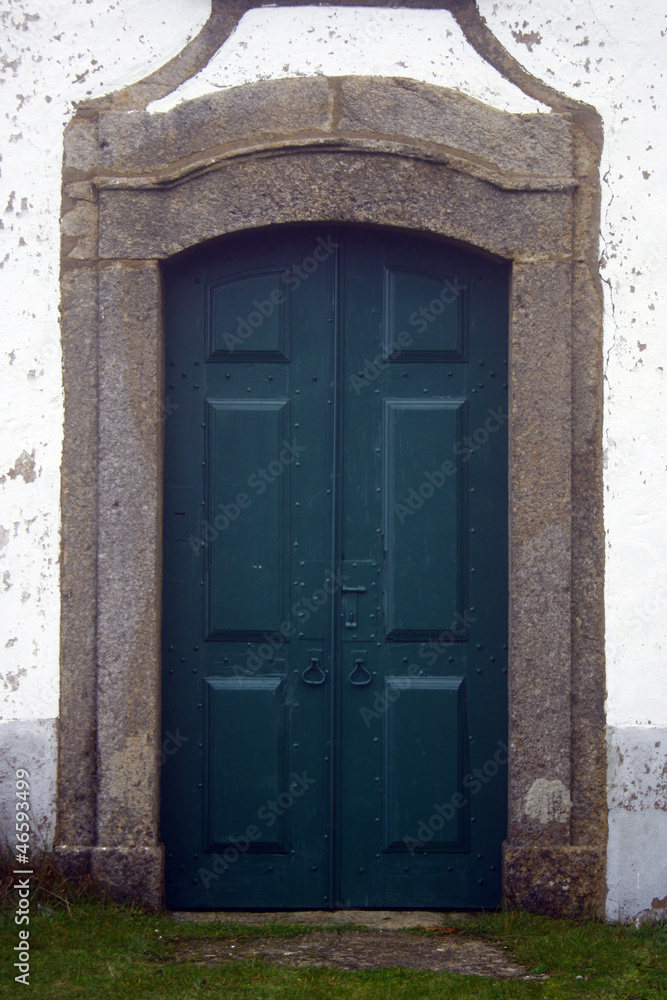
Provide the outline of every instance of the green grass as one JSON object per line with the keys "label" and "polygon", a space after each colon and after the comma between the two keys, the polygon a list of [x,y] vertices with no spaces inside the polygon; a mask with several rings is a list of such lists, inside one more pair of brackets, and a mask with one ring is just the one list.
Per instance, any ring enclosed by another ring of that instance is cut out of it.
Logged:
{"label": "green grass", "polygon": [[[449,997],[503,1000],[608,998],[612,1000],[653,1000],[667,996],[667,925],[637,928],[593,922],[554,920],[517,913],[483,914],[465,923],[465,933],[508,947],[508,952],[534,972],[550,974],[550,980],[536,982],[510,981],[399,969],[366,972],[343,972],[321,969],[290,969],[255,960],[207,967],[186,963],[175,964],[169,959],[180,940],[310,933],[303,925],[246,926],[230,924],[176,924],[165,914],[153,916],[135,908],[79,899],[68,906],[55,902],[50,916],[39,910],[31,919],[31,980],[28,994],[14,980],[12,948],[16,941],[16,928],[6,898],[0,918],[0,996],[31,995],[42,1000],[103,1000],[121,997],[178,1000],[219,997],[228,1000],[382,1000],[429,1000]],[[334,935],[343,929],[338,925],[327,928]]]}

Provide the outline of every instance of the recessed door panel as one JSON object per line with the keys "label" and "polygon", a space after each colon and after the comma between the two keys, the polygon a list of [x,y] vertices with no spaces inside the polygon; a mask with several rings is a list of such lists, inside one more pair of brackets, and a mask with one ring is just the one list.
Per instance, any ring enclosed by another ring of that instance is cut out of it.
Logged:
{"label": "recessed door panel", "polygon": [[385,399],[384,428],[385,458],[384,516],[387,558],[386,579],[386,637],[391,640],[436,638],[464,610],[467,572],[467,552],[465,466],[461,457],[466,426],[466,400],[453,398],[437,398],[425,400]]}
{"label": "recessed door panel", "polygon": [[275,801],[288,789],[288,710],[281,676],[257,677],[213,677],[206,680],[206,766],[207,788],[206,809],[207,851],[224,850],[233,846],[241,835],[248,837],[247,850],[288,853],[288,811],[277,814],[269,830],[263,832],[258,823],[258,816],[267,801]]}
{"label": "recessed door panel", "polygon": [[289,562],[289,515],[288,508],[290,468],[279,459],[288,444],[289,401],[285,399],[213,399],[207,401],[208,446],[207,523],[204,537],[208,610],[208,638],[260,639],[263,632],[279,629],[287,614],[289,588],[286,573]]}
{"label": "recessed door panel", "polygon": [[228,279],[209,283],[207,320],[209,348],[208,360],[217,360],[225,363],[266,360],[288,362],[290,353],[290,294],[283,281],[284,271],[270,268],[253,273],[237,275]]}
{"label": "recessed door panel", "polygon": [[410,854],[416,851],[465,851],[469,828],[463,784],[467,751],[465,688],[463,679],[455,677],[386,677],[385,696],[388,706],[383,737],[385,752],[384,766],[385,800],[385,851],[398,851]]}

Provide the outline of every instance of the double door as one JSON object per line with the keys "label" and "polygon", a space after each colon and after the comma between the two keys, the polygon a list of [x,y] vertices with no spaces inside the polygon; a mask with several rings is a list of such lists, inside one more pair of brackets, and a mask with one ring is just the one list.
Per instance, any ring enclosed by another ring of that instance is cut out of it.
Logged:
{"label": "double door", "polygon": [[507,510],[507,272],[504,266],[437,241],[389,232],[319,226],[240,233],[169,263],[164,272],[166,346],[163,651],[162,835],[165,846],[167,904],[186,908],[489,907],[500,903],[501,846],[506,830]]}

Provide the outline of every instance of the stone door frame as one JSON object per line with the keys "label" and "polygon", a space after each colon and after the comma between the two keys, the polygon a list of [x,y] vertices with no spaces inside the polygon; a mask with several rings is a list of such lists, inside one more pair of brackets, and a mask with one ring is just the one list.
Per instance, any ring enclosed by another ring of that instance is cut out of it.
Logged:
{"label": "stone door frame", "polygon": [[250,228],[307,222],[387,226],[440,237],[511,262],[509,378],[510,492],[509,828],[504,857],[505,903],[552,914],[600,913],[605,891],[606,806],[604,720],[602,492],[601,488],[602,312],[597,259],[599,220],[599,122],[593,110],[562,103],[548,114],[517,115],[500,112],[453,91],[405,80],[320,77],[269,81],[223,91],[157,115],[138,110],[127,97],[81,108],[66,132],[63,183],[62,317],[65,408],[62,502],[62,627],[57,854],[67,871],[88,871],[113,894],[157,907],[162,899],[163,858],[159,835],[160,713],[161,524],[163,424],[170,411],[165,399],[160,261],[211,239]]}

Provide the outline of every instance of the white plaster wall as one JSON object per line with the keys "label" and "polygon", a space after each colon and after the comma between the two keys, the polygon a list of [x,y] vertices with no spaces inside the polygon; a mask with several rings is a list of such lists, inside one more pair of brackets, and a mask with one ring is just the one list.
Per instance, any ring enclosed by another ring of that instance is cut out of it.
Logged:
{"label": "white plaster wall", "polygon": [[667,153],[667,10],[662,0],[638,4],[629,0],[577,0],[568,4],[554,4],[548,0],[516,0],[504,3],[479,0],[479,7],[495,35],[531,72],[568,94],[593,104],[604,118],[601,261],[605,293],[605,434],[606,623],[609,821],[607,915],[612,919],[664,917],[667,912],[667,635],[666,524],[667,468],[667,202],[664,192]]}
{"label": "white plaster wall", "polygon": [[[662,508],[667,484],[667,435],[665,428],[667,201],[660,197],[667,151],[665,80],[667,61],[667,14],[662,1],[598,0],[477,0],[493,32],[529,71],[566,93],[594,104],[604,117],[602,260],[605,289],[605,520],[607,535],[607,625],[610,823],[608,916],[660,912],[654,904],[667,896],[667,813],[660,797],[667,742],[667,687],[664,677],[667,586],[661,569],[667,560]],[[42,740],[44,816],[52,816],[55,751],[52,719],[57,715],[58,615],[58,502],[62,415],[58,334],[58,216],[62,130],[76,99],[101,94],[140,78],[173,56],[198,29],[208,14],[208,0],[1,0],[0,19],[5,46],[0,58],[0,169],[0,294],[3,305],[0,356],[2,427],[0,442],[0,584],[3,658],[0,673],[0,776],[22,758],[15,722],[33,723]],[[156,112],[202,92],[270,76],[358,73],[412,77],[458,89],[507,111],[534,111],[541,107],[510,85],[470,50],[447,12],[312,8],[252,10],[208,67],[174,96],[152,106]]]}
{"label": "white plaster wall", "polygon": [[150,106],[149,111],[165,111],[181,102],[218,89],[271,78],[322,74],[328,76],[348,74],[406,77],[456,89],[503,110],[519,113],[548,110],[508,82],[470,47],[452,15],[446,11],[422,10],[389,10],[340,7],[325,8],[307,7],[296,18],[291,8],[265,8],[248,11],[231,37],[203,71],[172,94]]}
{"label": "white plaster wall", "polygon": [[11,784],[16,767],[27,767],[32,775],[32,797],[38,840],[50,843],[53,837],[56,769],[55,720],[58,714],[59,586],[59,475],[62,441],[62,396],[58,309],[60,175],[63,126],[71,115],[74,101],[102,94],[139,79],[175,55],[208,18],[209,0],[105,1],[97,0],[4,0],[0,5],[0,238],[0,386],[0,783],[0,840],[9,832],[7,802],[13,807]]}

